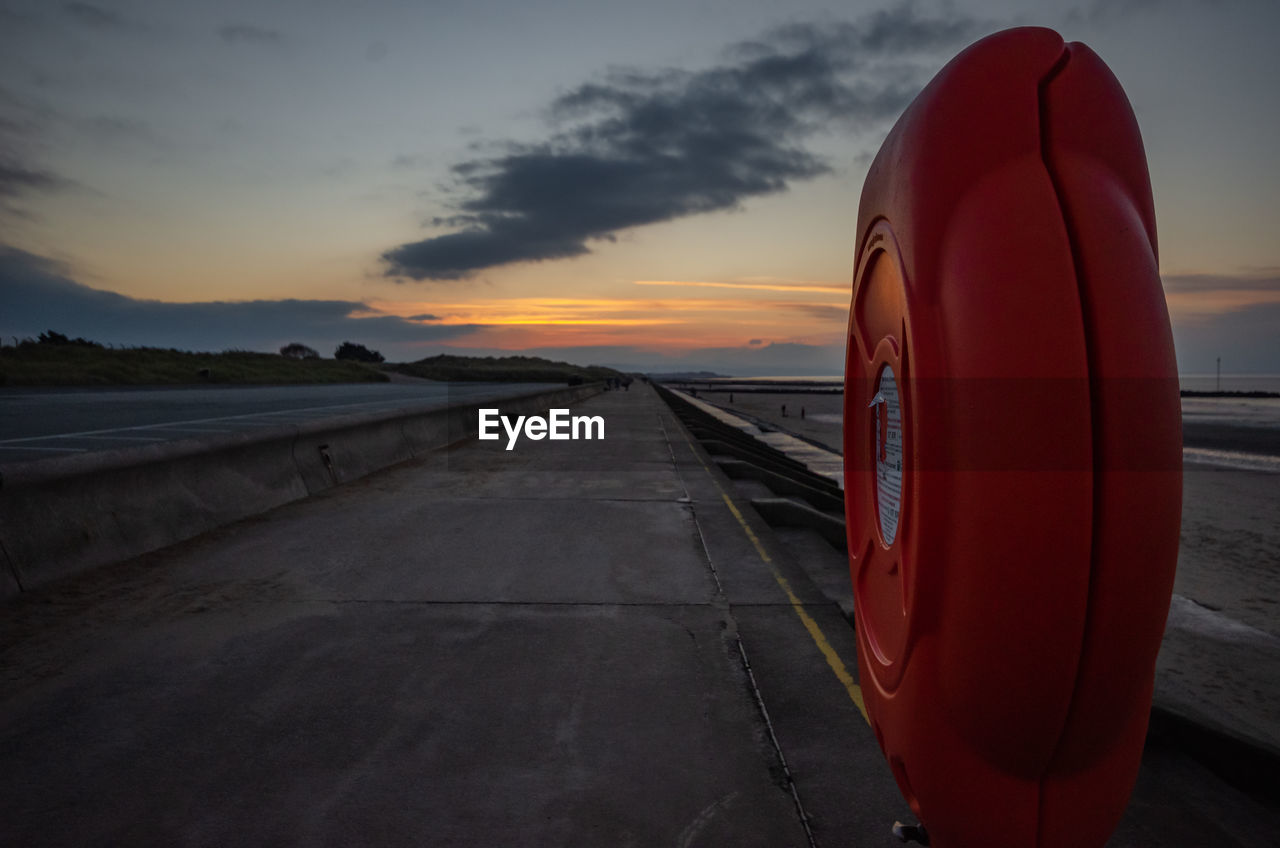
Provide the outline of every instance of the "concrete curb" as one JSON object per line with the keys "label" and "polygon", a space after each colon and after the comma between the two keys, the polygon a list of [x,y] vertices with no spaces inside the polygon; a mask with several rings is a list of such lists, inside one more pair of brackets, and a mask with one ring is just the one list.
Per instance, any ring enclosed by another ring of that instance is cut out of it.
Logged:
{"label": "concrete curb", "polygon": [[0,466],[0,590],[0,599],[88,569],[136,556],[192,537],[219,526],[283,505],[464,439],[476,432],[478,407],[500,407],[504,414],[528,414],[578,402],[603,390],[601,383],[480,400],[456,406],[365,413],[256,430]]}
{"label": "concrete curb", "polygon": [[846,527],[844,520],[788,498],[753,498],[749,501],[753,507],[771,526],[796,527],[812,529],[819,533],[826,541],[838,550],[847,551]]}
{"label": "concrete curb", "polygon": [[1189,716],[1163,705],[1153,704],[1148,731],[1148,746],[1155,741],[1181,749],[1230,785],[1264,803],[1274,803],[1274,777],[1280,770],[1280,751],[1251,738],[1246,738],[1199,716]]}
{"label": "concrete curb", "polygon": [[798,497],[819,511],[832,512],[843,516],[846,510],[842,493],[833,494],[827,490],[816,488],[806,480],[793,478],[743,460],[713,457],[714,461],[730,479],[753,479],[762,483],[777,495]]}

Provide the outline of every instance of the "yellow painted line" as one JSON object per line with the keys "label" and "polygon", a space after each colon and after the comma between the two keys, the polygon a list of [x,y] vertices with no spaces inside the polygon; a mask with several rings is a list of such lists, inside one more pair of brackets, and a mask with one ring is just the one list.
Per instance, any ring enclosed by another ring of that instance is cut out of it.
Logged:
{"label": "yellow painted line", "polygon": [[[719,486],[718,482],[713,479],[729,509],[744,531],[748,538],[752,543],[761,559],[772,567],[772,559],[762,545],[758,538],[749,526],[740,512],[727,493]],[[790,588],[784,585],[785,590],[790,594]],[[779,580],[784,580],[779,576]]]}
{"label": "yellow painted line", "polygon": [[860,687],[854,680],[843,661],[813,618],[808,614],[799,598],[795,594],[786,579],[773,566],[771,558],[727,493],[721,489],[722,498],[756,549],[762,560],[769,566],[771,574],[787,596],[792,607],[834,673],[865,720],[869,722]]}
{"label": "yellow painted line", "polygon": [[774,577],[788,595],[793,608],[827,661],[834,674],[845,688],[850,698],[869,725],[869,720],[860,687],[854,680],[839,655],[827,640],[815,620],[810,617],[804,609],[799,600],[791,591],[785,579],[774,571]]}
{"label": "yellow painted line", "polygon": [[802,603],[792,590],[788,581],[775,568],[771,557],[728,494],[721,486],[681,426],[681,432],[700,464],[704,467],[728,508],[787,597],[792,607],[839,681],[843,685],[851,700],[869,725],[869,720],[859,684],[855,682],[847,667],[816,622],[806,611]]}

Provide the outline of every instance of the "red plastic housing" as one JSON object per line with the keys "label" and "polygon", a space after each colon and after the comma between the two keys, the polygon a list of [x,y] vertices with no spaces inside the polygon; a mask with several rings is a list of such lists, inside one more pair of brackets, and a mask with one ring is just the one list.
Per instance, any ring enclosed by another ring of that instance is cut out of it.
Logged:
{"label": "red plastic housing", "polygon": [[1133,112],[1118,82],[1094,52],[1045,28],[1022,28],[991,35],[963,51],[934,78],[898,121],[873,162],[862,192],[846,366],[844,441],[848,539],[855,596],[861,684],[873,727],[904,795],[939,846],[1078,846],[1104,843],[1124,811],[1138,770],[1149,714],[1154,668],[1172,591],[1181,508],[1181,418],[1172,336],[1157,267],[1154,211],[1142,142]]}

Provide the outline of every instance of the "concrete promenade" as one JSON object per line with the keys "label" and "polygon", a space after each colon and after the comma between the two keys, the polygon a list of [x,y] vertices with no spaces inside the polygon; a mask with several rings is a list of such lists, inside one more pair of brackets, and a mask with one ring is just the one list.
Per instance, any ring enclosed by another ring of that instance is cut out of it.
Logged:
{"label": "concrete promenade", "polygon": [[[911,820],[859,710],[853,632],[839,607],[706,459],[651,388],[638,384],[586,400],[577,411],[605,417],[606,439],[598,442],[474,442],[390,469],[151,554],[55,583],[6,602],[0,620],[0,845],[278,845],[891,846],[894,819]],[[1209,773],[1158,747],[1148,753],[1133,804],[1112,845],[1266,845],[1277,830],[1273,811],[1236,793]]]}

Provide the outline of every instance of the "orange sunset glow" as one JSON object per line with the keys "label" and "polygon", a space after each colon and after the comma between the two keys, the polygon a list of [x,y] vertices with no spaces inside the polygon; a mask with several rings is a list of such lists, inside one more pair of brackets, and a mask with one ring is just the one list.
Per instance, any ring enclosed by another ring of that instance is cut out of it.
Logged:
{"label": "orange sunset glow", "polygon": [[27,4],[0,24],[0,288],[0,333],[8,343],[52,329],[108,344],[270,351],[298,342],[327,354],[349,339],[403,362],[446,351],[482,356],[516,352],[637,371],[709,370],[742,375],[841,374],[860,194],[872,157],[915,94],[958,51],[990,31],[1027,23],[1050,26],[1098,51],[1123,85],[1141,125],[1155,197],[1161,260],[1180,369],[1200,372],[1221,359],[1240,371],[1280,372],[1280,255],[1277,251],[1280,121],[1265,105],[1274,101],[1273,4],[1093,4],[1091,12],[1039,9],[1035,21],[995,0],[927,4],[862,2],[837,11],[813,2],[744,5],[733,14],[664,0],[662,13],[578,8],[565,28],[538,12],[510,29],[480,9],[373,3],[368,10],[334,7],[326,17],[284,14],[254,37],[199,16],[160,3],[95,15],[83,4]]}
{"label": "orange sunset glow", "polygon": [[490,346],[507,349],[564,345],[599,345],[622,344],[650,350],[689,350],[709,346],[719,347],[748,345],[753,341],[840,343],[847,315],[847,289],[837,285],[691,281],[635,281],[635,285],[700,289],[713,288],[785,295],[827,294],[823,298],[713,297],[609,298],[520,297],[475,299],[455,302],[411,302],[373,301],[369,305],[374,314],[392,315],[442,326],[465,326],[478,328],[447,346]]}

